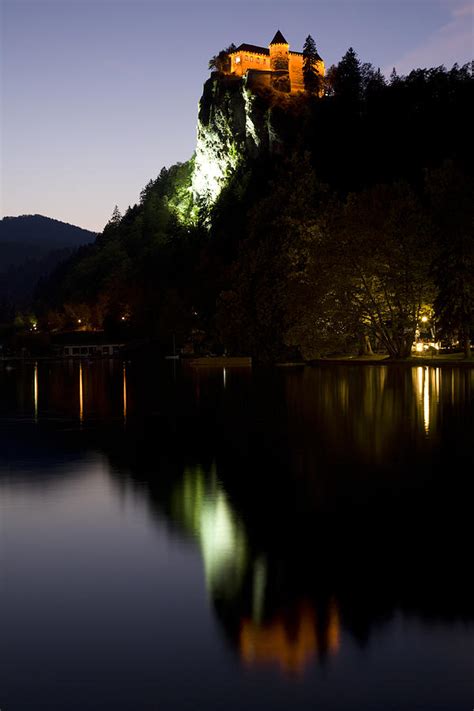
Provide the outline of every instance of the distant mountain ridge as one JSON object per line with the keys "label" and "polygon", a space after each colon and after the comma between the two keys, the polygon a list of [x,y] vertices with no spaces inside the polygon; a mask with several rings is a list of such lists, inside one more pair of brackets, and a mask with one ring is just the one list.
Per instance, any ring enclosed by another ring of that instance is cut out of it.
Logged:
{"label": "distant mountain ridge", "polygon": [[[59,220],[36,214],[34,215],[23,215],[16,217],[4,217],[0,222],[0,272],[6,266],[24,261],[27,256],[33,257],[40,253],[42,254],[52,249],[75,248],[95,240],[96,233]],[[28,244],[33,250],[33,254],[25,255],[23,250]],[[5,259],[12,260],[6,263]]]}
{"label": "distant mountain ridge", "polygon": [[76,249],[95,240],[96,233],[62,221],[35,214],[15,217],[6,216],[0,220],[0,298],[11,303],[24,303],[32,296],[38,280],[46,276],[62,261],[68,258]]}

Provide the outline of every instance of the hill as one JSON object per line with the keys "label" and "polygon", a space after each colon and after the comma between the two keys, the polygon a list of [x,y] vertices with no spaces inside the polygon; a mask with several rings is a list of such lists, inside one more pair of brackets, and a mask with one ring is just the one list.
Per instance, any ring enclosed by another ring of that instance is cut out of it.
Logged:
{"label": "hill", "polygon": [[0,222],[0,270],[23,263],[27,259],[32,259],[40,257],[53,250],[64,249],[74,249],[84,244],[92,242],[96,238],[96,233],[81,228],[55,219],[36,214],[34,215],[23,215],[16,217],[4,217]]}
{"label": "hill", "polygon": [[6,217],[0,220],[0,300],[15,304],[22,304],[30,300],[39,279],[46,276],[62,261],[70,257],[77,248],[93,241],[97,237],[95,233],[67,223],[40,215],[23,215],[16,217]]}

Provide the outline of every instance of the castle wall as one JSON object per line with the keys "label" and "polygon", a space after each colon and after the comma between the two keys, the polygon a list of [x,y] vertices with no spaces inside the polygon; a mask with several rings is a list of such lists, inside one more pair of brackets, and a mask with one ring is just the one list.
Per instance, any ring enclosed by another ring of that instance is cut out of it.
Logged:
{"label": "castle wall", "polygon": [[250,89],[257,88],[271,88],[272,84],[272,75],[273,73],[269,70],[266,71],[250,69],[247,75],[247,85]]}
{"label": "castle wall", "polygon": [[231,71],[239,76],[243,76],[249,69],[264,70],[270,70],[270,57],[267,55],[248,52],[242,52],[231,54]]}
{"label": "castle wall", "polygon": [[291,87],[291,92],[304,91],[303,68],[303,59],[302,55],[290,53],[289,64],[289,68]]}
{"label": "castle wall", "polygon": [[283,71],[288,70],[289,60],[289,54],[288,45],[282,45],[270,45],[270,66],[273,71]]}
{"label": "castle wall", "polygon": [[[303,58],[302,54],[294,54],[290,53],[290,73],[291,89],[292,93],[305,90],[304,84],[303,67]],[[316,63],[316,69],[320,75],[324,77],[325,69],[323,60]]]}
{"label": "castle wall", "polygon": [[274,89],[284,92],[290,92],[291,88],[290,84],[289,67],[289,49],[287,44],[274,44],[269,46],[270,56],[270,64],[272,72],[272,84]]}

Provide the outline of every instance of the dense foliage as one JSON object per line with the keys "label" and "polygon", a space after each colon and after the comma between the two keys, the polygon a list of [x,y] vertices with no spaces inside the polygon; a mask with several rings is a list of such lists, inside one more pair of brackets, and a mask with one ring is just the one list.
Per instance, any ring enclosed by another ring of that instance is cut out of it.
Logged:
{"label": "dense foliage", "polygon": [[406,78],[393,74],[389,83],[372,65],[362,64],[351,49],[328,73],[324,97],[310,92],[292,97],[266,91],[264,98],[272,104],[272,121],[282,139],[281,151],[245,162],[222,192],[205,228],[193,210],[191,188],[192,162],[165,170],[141,192],[140,201],[122,216],[117,211],[93,246],[82,248],[73,259],[62,266],[37,294],[43,328],[72,327],[77,320],[91,328],[125,329],[129,337],[153,336],[169,349],[173,338],[188,351],[244,353],[266,361],[289,357],[312,358],[342,352],[369,352],[375,347],[395,357],[408,357],[421,314],[435,315],[443,333],[468,343],[473,326],[472,149],[470,120],[474,79],[471,66],[412,71]]}

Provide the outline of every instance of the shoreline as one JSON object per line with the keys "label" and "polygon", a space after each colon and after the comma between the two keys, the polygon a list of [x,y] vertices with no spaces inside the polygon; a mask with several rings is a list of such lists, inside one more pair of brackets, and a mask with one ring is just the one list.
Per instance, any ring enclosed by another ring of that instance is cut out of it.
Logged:
{"label": "shoreline", "polygon": [[[330,366],[345,366],[350,365],[365,366],[440,367],[453,367],[474,368],[474,357],[467,359],[460,355],[456,354],[451,356],[431,357],[422,357],[414,356],[408,359],[392,359],[388,356],[354,356],[321,358],[307,361],[294,361],[278,362],[267,364],[268,367],[285,368],[296,368]],[[67,363],[72,362],[129,361],[135,359],[124,357],[124,353],[111,356],[102,356],[98,357],[86,356],[71,357],[67,358],[54,356],[0,356],[0,365],[5,365],[9,363],[26,364],[41,362]],[[177,361],[182,365],[195,368],[238,367],[252,368],[253,366],[260,367],[258,361],[254,363],[251,357],[204,357],[200,358],[182,358]],[[170,361],[163,357],[157,360],[164,363]]]}
{"label": "shoreline", "polygon": [[415,356],[408,359],[392,359],[388,356],[383,356],[324,358],[298,362],[291,362],[275,363],[276,367],[285,368],[312,367],[342,365],[375,366],[431,367],[463,367],[474,368],[474,358],[466,359],[461,356],[455,355],[456,356],[436,357],[419,357]]}

